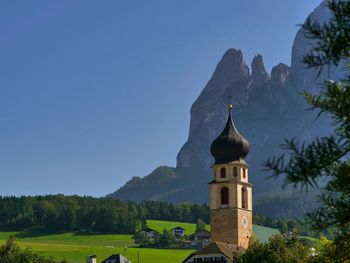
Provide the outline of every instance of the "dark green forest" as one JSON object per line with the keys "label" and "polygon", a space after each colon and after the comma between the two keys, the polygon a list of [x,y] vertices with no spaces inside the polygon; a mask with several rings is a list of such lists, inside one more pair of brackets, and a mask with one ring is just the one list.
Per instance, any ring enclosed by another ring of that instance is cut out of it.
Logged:
{"label": "dark green forest", "polygon": [[134,233],[136,221],[144,219],[156,219],[189,222],[195,222],[199,217],[208,222],[209,218],[208,209],[207,205],[185,204],[176,205],[151,201],[145,201],[140,203],[119,201],[107,198],[100,198],[73,196],[55,195],[48,195],[46,196],[37,196],[31,197],[27,196],[17,197],[0,197],[0,229],[5,230],[12,230],[35,229],[49,232],[72,231],[107,233],[118,233],[123,234],[130,233]]}
{"label": "dark green forest", "polygon": [[[81,197],[81,196],[49,195],[45,196],[0,197],[0,230],[27,230],[49,232],[62,232],[71,231],[103,233],[133,234],[140,220],[150,219],[196,223],[198,219],[202,219],[205,223],[209,224],[209,207],[205,204],[200,205],[187,203],[178,204],[166,203],[155,201],[143,201],[139,203],[128,201],[121,201],[108,198]],[[282,232],[292,231],[296,231],[302,234],[315,235],[307,231],[308,227],[299,220],[291,219],[276,219],[257,214],[254,214],[254,223],[265,226],[277,228]]]}

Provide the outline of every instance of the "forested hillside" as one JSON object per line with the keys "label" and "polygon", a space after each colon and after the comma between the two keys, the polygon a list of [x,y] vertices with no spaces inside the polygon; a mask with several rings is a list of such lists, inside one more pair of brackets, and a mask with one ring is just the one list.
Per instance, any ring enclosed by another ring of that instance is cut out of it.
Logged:
{"label": "forested hillside", "polygon": [[176,205],[167,203],[162,203],[154,201],[145,201],[140,203],[119,201],[107,198],[100,198],[73,196],[54,195],[46,196],[24,197],[0,197],[0,229],[5,230],[22,230],[28,228],[51,232],[70,231],[74,231],[108,233],[134,233],[136,220],[151,219],[167,220],[187,222],[195,222],[199,217],[208,223],[209,219],[208,207],[206,205],[190,204],[180,204]]}
{"label": "forested hillside", "polygon": [[[23,197],[0,197],[0,230],[25,230],[41,232],[69,232],[73,231],[89,233],[106,233],[133,234],[140,225],[140,221],[144,222],[149,219],[192,223],[196,223],[198,219],[202,219],[205,223],[209,224],[209,207],[205,204],[200,205],[196,204],[183,203],[179,204],[166,203],[155,201],[143,201],[138,203],[129,201],[123,201],[106,198],[100,198],[73,196],[54,195],[47,196]],[[288,219],[267,217],[259,214],[254,214],[253,219],[255,224],[279,229],[282,233],[293,230],[305,235],[317,235],[317,233],[310,232],[307,227],[302,221],[291,218]]]}

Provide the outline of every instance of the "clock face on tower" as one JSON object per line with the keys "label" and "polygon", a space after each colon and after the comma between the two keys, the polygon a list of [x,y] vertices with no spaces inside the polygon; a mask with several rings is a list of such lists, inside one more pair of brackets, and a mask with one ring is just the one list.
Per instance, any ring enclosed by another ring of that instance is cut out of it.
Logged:
{"label": "clock face on tower", "polygon": [[247,229],[248,225],[248,220],[247,216],[243,215],[242,214],[241,221],[242,227],[245,229]]}

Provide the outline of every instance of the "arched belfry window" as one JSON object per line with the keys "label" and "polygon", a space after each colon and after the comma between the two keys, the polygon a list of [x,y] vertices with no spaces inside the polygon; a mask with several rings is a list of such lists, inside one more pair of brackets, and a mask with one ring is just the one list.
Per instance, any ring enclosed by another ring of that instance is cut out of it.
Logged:
{"label": "arched belfry window", "polygon": [[238,173],[237,167],[233,167],[233,176],[236,177],[237,177]]}
{"label": "arched belfry window", "polygon": [[228,205],[229,197],[229,189],[227,187],[223,187],[222,189],[221,187],[221,205]]}
{"label": "arched belfry window", "polygon": [[242,208],[247,209],[248,207],[248,193],[246,188],[244,186],[241,191],[241,202],[242,200],[241,206]]}
{"label": "arched belfry window", "polygon": [[246,177],[246,169],[244,168],[242,170],[244,180]]}
{"label": "arched belfry window", "polygon": [[220,170],[220,178],[225,178],[226,176],[226,170],[223,166]]}

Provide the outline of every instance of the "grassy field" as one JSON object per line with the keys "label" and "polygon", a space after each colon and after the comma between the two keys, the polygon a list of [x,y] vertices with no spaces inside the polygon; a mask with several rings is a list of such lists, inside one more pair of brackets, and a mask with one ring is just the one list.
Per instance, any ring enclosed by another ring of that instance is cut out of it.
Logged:
{"label": "grassy field", "polygon": [[46,235],[40,235],[32,236],[22,232],[0,232],[0,245],[3,244],[9,235],[15,235],[17,243],[23,248],[30,247],[34,250],[45,256],[51,256],[58,260],[65,258],[70,262],[86,263],[86,256],[96,254],[99,262],[111,255],[117,253],[124,254],[124,249],[127,245],[126,255],[133,263],[137,263],[137,255],[139,252],[140,258],[140,263],[161,263],[165,262],[170,263],[179,263],[191,253],[191,250],[167,249],[158,249],[138,248],[134,243],[131,235],[83,235],[71,233]]}
{"label": "grassy field", "polygon": [[[15,235],[17,243],[23,248],[30,247],[34,250],[45,256],[49,256],[53,257],[57,260],[66,259],[70,262],[86,263],[86,256],[96,254],[99,262],[113,254],[122,254],[126,253],[126,257],[130,259],[133,263],[137,263],[137,255],[139,252],[140,258],[139,263],[181,263],[193,250],[164,249],[138,248],[134,242],[131,235],[90,235],[74,233],[54,234],[36,235],[23,232],[0,232],[0,245],[3,244],[9,235]],[[149,227],[156,230],[161,233],[165,229],[169,230],[177,226],[184,228],[187,236],[195,232],[196,224],[177,222],[153,220],[146,220]],[[267,241],[269,236],[278,232],[274,229],[254,225],[254,231],[261,241]],[[207,230],[210,230],[210,226],[206,225]]]}

